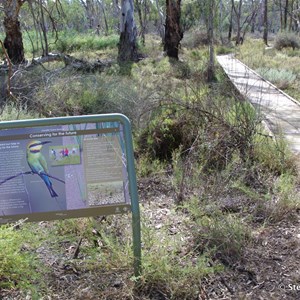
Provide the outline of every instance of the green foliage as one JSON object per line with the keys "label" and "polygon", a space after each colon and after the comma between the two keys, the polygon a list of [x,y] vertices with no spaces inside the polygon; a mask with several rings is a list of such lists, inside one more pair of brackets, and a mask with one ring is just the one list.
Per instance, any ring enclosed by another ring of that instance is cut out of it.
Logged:
{"label": "green foliage", "polygon": [[282,50],[283,48],[287,48],[298,49],[300,48],[300,42],[298,36],[294,33],[282,32],[284,33],[279,33],[276,37],[274,47],[278,50]]}
{"label": "green foliage", "polygon": [[223,45],[219,45],[216,49],[217,56],[218,55],[222,55],[229,54],[233,52],[233,47],[231,47]]}
{"label": "green foliage", "polygon": [[138,163],[137,176],[140,177],[146,177],[153,174],[161,174],[165,172],[165,164],[161,162],[161,161],[157,159],[153,160],[153,158],[150,158],[146,155],[142,155],[144,156],[139,157],[137,163]]}
{"label": "green foliage", "polygon": [[[57,37],[53,34],[48,34],[49,50],[55,52],[69,53],[81,51],[82,52],[92,51],[96,51],[108,49],[117,49],[117,44],[119,40],[119,35],[114,34],[107,36],[99,36],[92,32],[88,33],[82,34],[73,30],[68,31],[61,31],[57,33]],[[34,56],[41,54],[42,50],[42,45],[39,36],[33,31],[28,31],[23,34],[23,41],[24,45],[25,53],[27,57],[31,54]]]}
{"label": "green foliage", "polygon": [[255,138],[255,142],[253,152],[254,150],[254,155],[259,163],[260,167],[274,174],[278,174],[278,175],[291,172],[295,173],[295,169],[294,158],[289,148],[287,143],[284,139],[279,137],[273,138],[267,134],[263,135],[257,135]]}
{"label": "green foliage", "polygon": [[6,104],[2,109],[0,116],[0,121],[23,120],[21,119],[33,119],[38,117],[37,114],[32,111],[29,112],[25,107],[19,107],[16,105],[10,104]]}
{"label": "green foliage", "polygon": [[193,49],[198,47],[208,45],[208,41],[207,32],[203,27],[202,31],[201,29],[197,29],[191,30],[185,33],[181,45],[189,49]]}
{"label": "green foliage", "polygon": [[[24,94],[22,99],[41,114],[54,116],[119,112],[126,114],[132,121],[135,139],[138,177],[142,177],[141,186],[146,182],[146,204],[142,204],[143,274],[138,278],[132,278],[132,259],[130,218],[126,215],[119,219],[113,216],[99,219],[82,219],[58,221],[48,227],[40,238],[50,247],[51,255],[62,260],[61,266],[73,266],[81,276],[95,274],[101,277],[101,285],[97,286],[97,297],[105,299],[111,275],[120,272],[127,293],[125,297],[118,288],[113,295],[109,289],[109,298],[128,298],[140,297],[156,299],[198,299],[202,291],[201,284],[205,277],[223,270],[219,263],[224,265],[236,263],[242,257],[245,247],[251,243],[249,226],[245,222],[275,222],[291,215],[299,206],[298,195],[294,193],[296,184],[293,162],[286,143],[279,139],[272,139],[260,128],[261,116],[232,89],[223,72],[216,68],[216,81],[207,86],[205,79],[205,72],[208,56],[207,50],[200,49],[184,50],[184,61],[173,64],[168,58],[150,56],[157,41],[153,39],[145,48],[150,57],[136,64],[132,64],[127,75],[120,74],[120,67],[116,64],[103,73],[82,73],[48,64],[46,73],[42,66],[27,72],[27,76],[14,76]],[[0,277],[4,287],[25,286],[26,289],[42,285],[34,274],[41,274],[36,263],[36,251],[22,251],[25,239],[31,239],[30,231],[23,230],[21,238],[15,231],[5,227],[7,235],[0,234],[0,239],[14,242],[0,244],[1,253],[8,253],[8,259],[0,267]],[[156,203],[149,214],[151,181],[153,175],[168,181],[168,192],[175,201],[165,215],[165,202],[161,206]],[[83,41],[71,38],[71,33],[59,42],[62,51],[87,51],[83,55],[90,55],[89,50],[102,49],[101,38],[89,35],[82,37]],[[6,106],[2,114],[2,120],[31,117],[26,111],[12,106]],[[79,259],[73,259],[65,253],[73,250],[82,238]],[[262,47],[256,47],[250,43],[257,51],[253,58],[268,56]],[[236,206],[230,204],[236,199],[241,200]],[[13,261],[13,252],[18,258]],[[250,56],[249,48],[244,51]]]}
{"label": "green foliage", "polygon": [[276,69],[270,68],[272,69],[264,68],[260,68],[255,71],[258,73],[264,78],[268,80],[277,86],[277,87],[281,89],[285,89],[289,86],[296,80],[297,76],[294,72],[289,70],[283,69]]}
{"label": "green foliage", "polygon": [[271,75],[278,81],[272,83],[280,85],[277,87],[285,89],[285,92],[296,99],[300,99],[300,88],[298,75],[300,71],[300,67],[299,50],[292,50],[292,48],[285,48],[280,51],[275,49],[274,47],[266,49],[266,48],[262,41],[247,39],[244,44],[240,47],[240,51],[238,54],[239,59],[240,59],[251,68],[255,70],[263,69],[267,73],[271,70]]}
{"label": "green foliage", "polygon": [[275,183],[275,191],[273,200],[268,208],[269,208],[269,220],[272,222],[278,222],[293,215],[295,211],[299,209],[300,203],[299,192],[295,192],[297,183],[297,179],[296,176],[288,173],[285,173],[280,176]]}
{"label": "green foliage", "polygon": [[43,286],[42,274],[46,268],[40,265],[36,260],[34,253],[34,244],[37,240],[35,231],[25,229],[17,230],[12,226],[1,226],[0,231],[0,288],[13,288],[17,287],[30,290],[35,293],[35,287],[31,284],[35,282],[37,286]]}
{"label": "green foliage", "polygon": [[142,231],[143,239],[145,241],[143,255],[143,273],[138,282],[137,289],[140,296],[144,295],[154,299],[161,297],[165,297],[168,299],[197,299],[201,289],[201,282],[205,276],[221,270],[220,264],[210,268],[208,263],[209,259],[205,254],[198,256],[192,250],[181,256],[177,255],[181,251],[183,238],[179,235],[172,237],[166,233],[162,236],[162,231],[158,231],[145,224]]}
{"label": "green foliage", "polygon": [[145,130],[139,137],[138,142],[139,149],[138,151],[142,153],[147,153],[152,159],[157,158],[161,160],[170,160],[172,156],[173,151],[179,148],[179,146],[187,147],[189,143],[186,139],[188,139],[184,132],[188,125],[188,121],[186,118],[187,116],[180,117],[176,111],[176,108],[164,109],[156,112],[157,115]]}
{"label": "green foliage", "polygon": [[181,25],[183,29],[184,32],[188,31],[188,30],[197,25],[198,25],[201,17],[201,6],[200,2],[184,2],[182,3],[181,20]]}
{"label": "green foliage", "polygon": [[103,36],[99,36],[94,34],[81,34],[69,32],[62,32],[59,34],[59,38],[55,45],[55,49],[59,51],[64,53],[68,53],[78,51],[89,51],[102,50],[108,48],[117,48],[117,44],[120,38],[116,35]]}
{"label": "green foliage", "polygon": [[195,222],[195,226],[193,228],[193,232],[195,247],[201,253],[208,252],[222,261],[228,261],[232,262],[239,259],[245,246],[250,242],[250,232],[246,225],[241,222],[241,220],[233,215],[222,213],[214,204],[207,201],[199,201],[195,198],[188,202],[185,206],[189,211]]}

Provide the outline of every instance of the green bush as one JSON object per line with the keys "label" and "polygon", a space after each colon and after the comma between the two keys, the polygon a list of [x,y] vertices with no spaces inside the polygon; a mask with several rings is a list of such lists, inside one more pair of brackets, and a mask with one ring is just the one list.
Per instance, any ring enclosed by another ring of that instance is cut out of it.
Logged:
{"label": "green bush", "polygon": [[[208,41],[207,32],[205,29],[198,29],[196,30],[192,30],[185,33],[182,41],[182,45],[185,47],[190,49],[208,45],[209,39]],[[216,40],[213,42],[216,44],[219,42]]]}
{"label": "green bush", "polygon": [[287,48],[291,47],[293,50],[296,49],[300,48],[300,44],[299,39],[296,34],[292,33],[281,33],[276,36],[274,47],[278,50],[282,50],[283,48]]}
{"label": "green bush", "polygon": [[194,140],[197,139],[197,134],[202,133],[202,126],[205,126],[204,120],[200,119],[205,117],[198,114],[200,113],[196,109],[196,103],[195,106],[195,110],[190,109],[189,104],[183,101],[178,103],[175,101],[171,101],[163,105],[155,108],[152,112],[152,117],[149,123],[142,131],[137,138],[137,154],[147,155],[150,159],[158,159],[161,161],[171,162],[174,152],[180,148],[185,152],[190,148]]}
{"label": "green bush", "polygon": [[24,230],[18,231],[13,228],[13,226],[2,226],[0,229],[0,262],[1,260],[0,269],[0,288],[6,288],[19,287],[28,288],[31,284],[32,280],[41,281],[41,275],[36,272],[39,267],[32,252],[30,250],[33,244],[35,234],[29,230]]}
{"label": "green bush", "polygon": [[283,89],[285,89],[295,81],[297,77],[297,75],[292,72],[293,71],[283,69],[265,68],[260,68],[255,71],[258,73],[263,77],[269,81],[275,84],[278,88]]}
{"label": "green bush", "polygon": [[278,222],[286,218],[291,218],[292,216],[300,207],[299,192],[294,192],[298,189],[296,188],[297,184],[297,178],[291,174],[285,173],[280,176],[275,183],[275,190],[274,195],[273,202],[270,203],[269,208],[269,218],[270,222]]}
{"label": "green bush", "polygon": [[233,48],[233,47],[221,45],[216,48],[216,53],[219,55],[223,55],[231,53],[234,51]]}
{"label": "green bush", "polygon": [[61,33],[57,42],[55,46],[51,47],[61,52],[87,51],[90,50],[102,50],[108,48],[116,48],[119,38],[117,35],[103,36],[99,36],[92,34],[85,34],[85,35],[77,33],[75,36],[70,33]]}
{"label": "green bush", "polygon": [[233,215],[221,212],[213,202],[204,200],[200,201],[195,198],[186,204],[186,206],[196,224],[193,228],[193,236],[196,249],[201,253],[208,252],[222,260],[229,261],[238,260],[241,256],[244,248],[250,240],[251,236],[249,229],[241,222],[241,220]]}
{"label": "green bush", "polygon": [[8,104],[10,105],[5,105],[2,109],[0,116],[0,121],[23,120],[21,119],[33,119],[38,117],[38,115],[36,113],[32,112],[28,112],[25,107],[17,107],[16,105]]}

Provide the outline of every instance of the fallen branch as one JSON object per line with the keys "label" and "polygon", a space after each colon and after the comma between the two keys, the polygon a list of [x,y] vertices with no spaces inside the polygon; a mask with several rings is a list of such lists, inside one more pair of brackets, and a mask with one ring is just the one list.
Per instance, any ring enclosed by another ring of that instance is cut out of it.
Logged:
{"label": "fallen branch", "polygon": [[73,255],[73,259],[77,259],[80,251],[80,247],[83,239],[81,236],[77,244],[75,251]]}
{"label": "fallen branch", "polygon": [[103,61],[98,60],[91,62],[73,57],[69,55],[58,53],[50,53],[46,56],[42,56],[37,58],[33,58],[31,62],[28,62],[24,64],[10,66],[10,65],[7,66],[6,64],[0,65],[0,73],[5,73],[10,72],[10,74],[15,71],[21,68],[25,70],[31,69],[38,65],[42,65],[49,62],[60,61],[64,62],[65,67],[69,67],[79,71],[88,72],[95,72],[97,71],[102,72],[106,68],[111,66],[113,62],[111,60]]}
{"label": "fallen branch", "polygon": [[58,53],[49,53],[49,55],[33,59],[32,62],[33,65],[56,61],[62,61],[64,62],[66,67],[70,67],[79,71],[92,72],[98,71],[102,72],[106,67],[110,67],[112,65],[112,61],[108,61],[104,62],[97,60],[95,62],[91,62],[84,60],[75,58],[69,55]]}

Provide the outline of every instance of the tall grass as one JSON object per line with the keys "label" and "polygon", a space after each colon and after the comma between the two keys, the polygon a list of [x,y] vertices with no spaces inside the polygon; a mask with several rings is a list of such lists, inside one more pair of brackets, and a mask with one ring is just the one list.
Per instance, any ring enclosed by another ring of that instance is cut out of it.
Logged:
{"label": "tall grass", "polygon": [[76,51],[88,51],[103,50],[107,48],[117,48],[117,44],[119,41],[119,36],[115,35],[104,36],[100,36],[93,34],[87,34],[69,33],[63,32],[59,34],[59,38],[55,45],[50,46],[53,50],[57,50],[64,53],[68,53]]}
{"label": "tall grass", "polygon": [[251,68],[258,71],[263,76],[265,75],[272,83],[283,89],[291,96],[300,101],[300,87],[299,83],[300,65],[300,60],[299,56],[300,50],[294,50],[291,48],[283,48],[282,50],[278,50],[273,47],[267,49],[261,40],[253,40],[249,39],[241,46],[237,55],[239,59],[240,59]]}
{"label": "tall grass", "polygon": [[[46,269],[47,268],[36,260],[35,249],[36,243],[38,243],[38,238],[35,232],[26,229],[21,232],[16,230],[14,226],[1,226],[0,229],[0,288],[19,288],[28,289],[35,293],[37,287],[42,288],[43,286],[43,280],[41,276]],[[36,282],[36,286],[31,283]]]}
{"label": "tall grass", "polygon": [[[101,50],[104,50],[108,48],[117,48],[117,44],[119,40],[119,35],[114,34],[107,36],[101,36],[94,33],[80,33],[73,31],[61,31],[57,33],[57,37],[53,34],[48,34],[49,50],[54,52],[57,51],[64,53],[69,53],[81,51],[81,52]],[[40,55],[42,50],[42,46],[39,38],[34,31],[23,32],[23,40],[26,56],[35,55],[35,56]]]}

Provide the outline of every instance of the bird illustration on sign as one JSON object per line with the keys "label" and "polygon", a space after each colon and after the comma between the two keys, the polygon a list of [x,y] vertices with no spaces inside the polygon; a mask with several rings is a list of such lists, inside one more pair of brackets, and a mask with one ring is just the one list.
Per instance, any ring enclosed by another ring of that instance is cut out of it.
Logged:
{"label": "bird illustration on sign", "polygon": [[27,156],[26,154],[27,162],[28,164],[33,173],[34,174],[38,174],[44,182],[49,191],[51,197],[58,197],[58,195],[55,191],[52,186],[52,183],[49,177],[49,173],[46,160],[44,156],[41,152],[42,148],[44,144],[51,143],[51,141],[43,141],[43,142],[36,140],[32,141],[30,141],[27,145]]}

